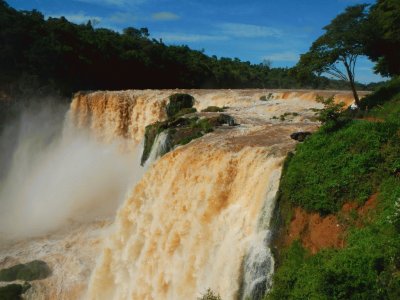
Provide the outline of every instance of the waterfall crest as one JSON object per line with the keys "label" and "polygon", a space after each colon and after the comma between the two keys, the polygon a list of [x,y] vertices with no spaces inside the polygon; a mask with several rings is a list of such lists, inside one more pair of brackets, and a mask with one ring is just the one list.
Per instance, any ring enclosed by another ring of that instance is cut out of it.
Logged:
{"label": "waterfall crest", "polygon": [[[21,147],[16,149],[11,164],[10,179],[1,183],[2,192],[10,190],[6,198],[0,193],[2,222],[9,221],[1,230],[19,229],[18,236],[28,238],[0,245],[0,269],[16,263],[37,259],[45,260],[54,272],[48,279],[32,282],[32,287],[24,297],[28,299],[162,299],[194,299],[210,288],[225,300],[236,299],[259,298],[269,286],[274,264],[269,245],[269,225],[281,171],[282,161],[288,152],[294,149],[296,142],[289,137],[291,133],[299,131],[313,131],[316,127],[313,109],[322,107],[313,100],[319,91],[235,90],[132,90],[132,91],[77,93],[72,101],[61,136],[49,139],[43,134],[45,121],[39,123],[38,130],[21,137]],[[240,126],[222,126],[183,146],[178,146],[160,158],[168,142],[167,134],[159,134],[151,150],[150,158],[144,169],[140,167],[141,145],[147,124],[166,119],[165,107],[169,96],[175,93],[188,93],[194,97],[198,116],[205,117],[215,113],[199,112],[209,106],[225,107],[223,112],[233,117]],[[341,93],[337,100],[350,99],[349,93]],[[116,214],[120,197],[123,202]],[[25,127],[32,129],[32,123],[28,122]],[[326,97],[334,92],[323,92]],[[116,215],[114,223],[109,218]]]}

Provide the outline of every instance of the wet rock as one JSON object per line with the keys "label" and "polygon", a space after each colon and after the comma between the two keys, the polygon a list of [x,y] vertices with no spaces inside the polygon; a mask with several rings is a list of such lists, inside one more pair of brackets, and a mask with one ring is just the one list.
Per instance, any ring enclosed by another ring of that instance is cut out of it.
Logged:
{"label": "wet rock", "polygon": [[218,121],[219,125],[223,125],[226,124],[230,126],[235,126],[240,125],[235,122],[234,118],[229,115],[225,114],[220,114],[218,118]]}
{"label": "wet rock", "polygon": [[207,108],[202,110],[202,112],[223,112],[224,110],[224,109],[217,106],[208,106]]}
{"label": "wet rock", "polygon": [[19,264],[12,267],[0,270],[0,281],[11,281],[20,280],[29,281],[47,278],[47,277],[51,275],[51,271],[48,265],[44,261],[37,260],[24,264]]}
{"label": "wet rock", "polygon": [[296,132],[291,134],[290,137],[295,140],[301,142],[303,142],[307,137],[311,135],[311,132],[307,132],[307,131],[305,132]]}
{"label": "wet rock", "polygon": [[166,111],[169,118],[171,118],[176,115],[182,110],[186,108],[187,109],[189,109],[193,107],[194,103],[194,97],[188,94],[177,93],[170,96],[168,105],[166,107]]}
{"label": "wet rock", "polygon": [[24,283],[23,285],[19,284],[11,284],[1,287],[0,288],[0,300],[13,300],[22,299],[22,294],[23,294],[32,286],[28,283]]}

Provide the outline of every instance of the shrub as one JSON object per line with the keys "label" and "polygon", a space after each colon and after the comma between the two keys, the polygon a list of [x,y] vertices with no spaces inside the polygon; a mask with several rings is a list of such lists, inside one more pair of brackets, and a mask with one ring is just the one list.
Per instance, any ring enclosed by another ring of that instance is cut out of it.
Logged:
{"label": "shrub", "polygon": [[385,169],[385,165],[396,164],[399,160],[397,153],[400,149],[400,143],[391,148],[391,152],[395,151],[396,157],[392,157],[383,151],[392,143],[398,127],[392,123],[373,123],[365,121],[353,121],[339,131],[328,133],[322,131],[318,132],[309,137],[303,144],[297,146],[297,151],[282,178],[281,185],[283,193],[286,199],[295,205],[299,205],[310,211],[317,211],[324,214],[333,213],[339,210],[344,202],[350,200],[358,200],[362,202],[375,190],[380,179],[384,174],[389,175]]}
{"label": "shrub", "polygon": [[206,293],[201,296],[201,297],[197,299],[200,300],[221,300],[221,298],[218,294],[213,292],[211,289],[207,289]]}
{"label": "shrub", "polygon": [[334,96],[326,98],[320,96],[316,96],[316,101],[323,104],[325,108],[319,109],[313,109],[316,113],[317,118],[321,123],[325,125],[324,129],[330,130],[337,129],[342,125],[348,121],[347,116],[343,112],[345,106],[344,102],[336,103],[334,101]]}
{"label": "shrub", "polygon": [[[369,213],[368,218],[359,215],[361,223],[353,225],[347,224],[345,248],[339,249],[325,249],[312,256],[297,240],[277,255],[277,269],[274,275],[272,289],[266,296],[266,299],[400,299],[400,175],[400,123],[394,116],[400,104],[396,102],[398,95],[385,100],[385,104],[370,111],[373,115],[377,110],[390,112],[385,121],[373,122],[356,120],[350,121],[335,131],[320,130],[305,141],[297,146],[295,155],[290,155],[285,162],[278,197],[276,215],[273,222],[277,226],[289,226],[294,207],[299,206],[310,211],[315,211],[325,214],[337,212],[345,201],[357,200],[361,203],[373,193],[378,192],[377,207]],[[280,227],[281,233],[285,230]]]}

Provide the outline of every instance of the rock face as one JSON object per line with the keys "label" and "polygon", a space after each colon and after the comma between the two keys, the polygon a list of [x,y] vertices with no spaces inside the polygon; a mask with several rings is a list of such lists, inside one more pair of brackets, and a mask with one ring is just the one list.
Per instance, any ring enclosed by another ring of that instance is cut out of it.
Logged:
{"label": "rock face", "polygon": [[307,132],[296,132],[291,134],[290,137],[295,140],[301,142],[303,142],[310,134],[311,136],[311,132],[305,131]]}
{"label": "rock face", "polygon": [[48,265],[43,261],[35,260],[25,264],[18,264],[12,267],[6,269],[0,270],[0,281],[9,281],[22,280],[29,281],[34,280],[43,279],[51,275],[51,271]]}
{"label": "rock face", "polygon": [[[166,107],[166,111],[169,118],[165,121],[158,121],[145,127],[144,146],[141,161],[142,167],[151,156],[154,159],[158,158],[172,150],[175,146],[184,145],[195,139],[199,138],[208,133],[212,132],[217,127],[225,125],[232,126],[240,125],[235,122],[234,118],[227,114],[218,112],[224,111],[215,106],[210,106],[201,112],[210,112],[214,114],[199,115],[196,109],[192,107],[194,103],[194,98],[188,94],[174,94],[169,97],[169,102]],[[152,156],[152,152],[156,153]]]}
{"label": "rock face", "polygon": [[51,270],[45,261],[35,260],[25,264],[18,264],[11,267],[0,270],[0,281],[7,282],[21,281],[25,281],[25,284],[14,283],[3,286],[0,286],[0,299],[21,299],[22,294],[32,287],[27,281],[39,280],[47,278],[51,275]]}

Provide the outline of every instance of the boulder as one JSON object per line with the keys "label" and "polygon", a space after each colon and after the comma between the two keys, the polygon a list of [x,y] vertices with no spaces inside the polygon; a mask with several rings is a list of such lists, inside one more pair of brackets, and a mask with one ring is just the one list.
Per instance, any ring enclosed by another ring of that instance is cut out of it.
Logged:
{"label": "boulder", "polygon": [[311,136],[311,132],[304,131],[306,132],[296,132],[291,134],[290,137],[295,140],[301,142],[303,142],[310,134]]}

